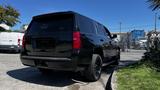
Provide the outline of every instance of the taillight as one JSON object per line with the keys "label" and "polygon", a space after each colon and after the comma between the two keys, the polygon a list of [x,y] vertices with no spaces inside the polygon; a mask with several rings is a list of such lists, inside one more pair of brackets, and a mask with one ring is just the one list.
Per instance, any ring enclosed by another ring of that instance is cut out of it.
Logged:
{"label": "taillight", "polygon": [[80,49],[81,45],[80,32],[78,31],[74,32],[73,33],[73,49]]}
{"label": "taillight", "polygon": [[22,48],[24,48],[26,43],[25,42],[25,37],[23,35],[22,44]]}
{"label": "taillight", "polygon": [[18,46],[20,46],[20,39],[18,39]]}

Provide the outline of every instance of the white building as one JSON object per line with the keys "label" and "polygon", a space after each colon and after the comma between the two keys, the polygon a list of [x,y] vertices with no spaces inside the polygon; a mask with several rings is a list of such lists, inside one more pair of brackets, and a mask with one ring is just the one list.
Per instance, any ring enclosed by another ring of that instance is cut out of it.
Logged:
{"label": "white building", "polygon": [[0,23],[0,27],[4,29],[5,30],[10,30],[10,26],[7,25],[3,23],[1,25]]}
{"label": "white building", "polygon": [[121,41],[122,37],[127,37],[127,32],[120,32],[122,33],[117,32],[113,32],[110,34],[117,34],[117,38],[115,38],[119,41]]}

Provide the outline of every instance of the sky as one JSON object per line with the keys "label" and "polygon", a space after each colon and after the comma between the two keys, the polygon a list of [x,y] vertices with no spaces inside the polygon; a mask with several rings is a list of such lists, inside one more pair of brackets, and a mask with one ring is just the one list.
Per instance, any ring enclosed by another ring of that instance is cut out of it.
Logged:
{"label": "sky", "polygon": [[[64,11],[74,11],[93,19],[101,23],[107,27],[111,32],[117,32],[121,31],[119,29],[120,25],[119,24],[121,21],[122,25],[122,32],[125,32],[130,31],[134,29],[138,29],[148,31],[154,29],[154,17],[156,12],[158,13],[158,16],[160,16],[160,12],[159,14],[158,11],[152,11],[153,10],[149,8],[149,3],[145,2],[148,0],[0,0],[0,5],[10,5],[16,9],[20,12],[20,16],[19,19],[21,22],[22,23],[17,23],[17,25],[11,28],[14,29],[20,29],[20,27],[24,24],[29,24],[32,19],[33,16],[46,13],[50,13]],[[157,28],[160,29],[160,20],[157,19]]]}

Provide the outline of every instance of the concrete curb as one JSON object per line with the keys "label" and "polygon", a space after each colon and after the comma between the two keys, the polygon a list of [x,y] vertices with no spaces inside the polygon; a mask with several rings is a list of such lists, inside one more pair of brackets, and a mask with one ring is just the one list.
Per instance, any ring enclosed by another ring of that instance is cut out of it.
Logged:
{"label": "concrete curb", "polygon": [[117,72],[117,68],[116,68],[113,73],[112,75],[111,82],[111,89],[113,90],[117,90],[117,78],[116,74]]}
{"label": "concrete curb", "polygon": [[123,66],[119,66],[115,68],[112,74],[111,83],[111,89],[113,90],[117,90],[117,78],[116,73],[117,75],[117,70],[128,66],[134,64],[138,62],[133,62],[131,63],[127,63],[127,64]]}

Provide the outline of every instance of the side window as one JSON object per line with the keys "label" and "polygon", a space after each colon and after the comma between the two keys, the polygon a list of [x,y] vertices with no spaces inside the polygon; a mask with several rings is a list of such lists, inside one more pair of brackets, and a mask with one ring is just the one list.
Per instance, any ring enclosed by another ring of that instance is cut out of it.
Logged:
{"label": "side window", "polygon": [[105,33],[105,30],[103,26],[99,24],[96,24],[97,30],[97,34],[101,35],[106,36],[107,33]]}
{"label": "side window", "polygon": [[101,26],[103,32],[105,36],[109,36],[109,35],[106,31],[104,27],[105,26]]}
{"label": "side window", "polygon": [[111,35],[108,29],[104,27],[104,31],[109,39],[110,37],[111,39]]}
{"label": "side window", "polygon": [[92,20],[91,20],[87,18],[82,16],[78,16],[78,25],[80,29],[81,32],[86,33],[95,33],[95,32],[94,29],[95,31],[94,26]]}

